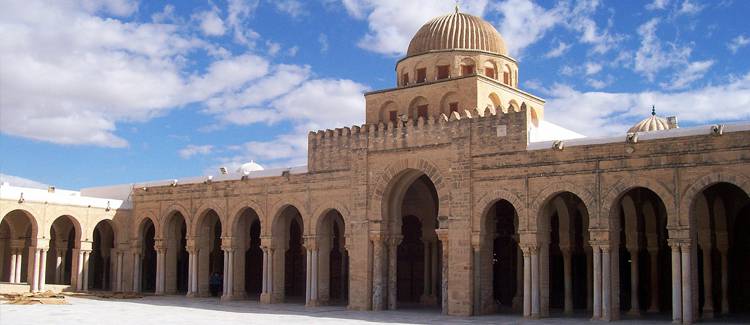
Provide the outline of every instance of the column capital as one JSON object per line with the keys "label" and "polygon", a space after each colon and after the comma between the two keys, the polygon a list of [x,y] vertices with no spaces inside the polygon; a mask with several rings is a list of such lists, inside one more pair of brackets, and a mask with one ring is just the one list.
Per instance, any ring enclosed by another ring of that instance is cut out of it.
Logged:
{"label": "column capital", "polygon": [[435,231],[439,241],[443,242],[444,245],[447,244],[447,243],[449,239],[449,234],[448,229],[442,228],[438,229],[435,230]]}
{"label": "column capital", "polygon": [[572,247],[569,245],[560,245],[560,249],[563,254],[568,254],[572,252]]}
{"label": "column capital", "polygon": [[317,236],[311,235],[307,235],[303,237],[303,245],[307,250],[314,251],[318,249],[318,245]]}
{"label": "column capital", "polygon": [[535,253],[537,253],[539,248],[538,244],[534,243],[521,243],[520,247],[524,256],[530,256]]}
{"label": "column capital", "polygon": [[472,233],[471,240],[471,244],[474,251],[478,251],[481,249],[482,243],[483,242],[486,235],[480,234],[482,233],[474,232],[476,233]]}
{"label": "column capital", "polygon": [[394,247],[392,246],[397,246],[402,242],[403,238],[403,236],[399,235],[392,235],[391,237],[390,235],[387,241],[388,245],[389,246]]}
{"label": "column capital", "polygon": [[369,240],[374,242],[377,243],[381,243],[386,240],[385,239],[386,237],[384,233],[380,231],[370,231],[369,235],[368,233]]}

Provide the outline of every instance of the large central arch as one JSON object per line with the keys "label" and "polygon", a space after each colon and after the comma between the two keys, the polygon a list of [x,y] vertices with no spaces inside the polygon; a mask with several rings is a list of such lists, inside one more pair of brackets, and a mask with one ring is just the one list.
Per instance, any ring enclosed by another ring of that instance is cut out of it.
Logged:
{"label": "large central arch", "polygon": [[[382,215],[387,237],[387,273],[388,283],[386,293],[388,309],[396,309],[399,305],[403,307],[442,307],[443,295],[442,276],[442,246],[438,238],[436,230],[439,226],[438,216],[441,201],[436,184],[430,176],[420,169],[409,168],[395,174],[384,191],[382,206]],[[431,174],[436,174],[436,169],[428,168]],[[423,169],[427,166],[421,163]]]}

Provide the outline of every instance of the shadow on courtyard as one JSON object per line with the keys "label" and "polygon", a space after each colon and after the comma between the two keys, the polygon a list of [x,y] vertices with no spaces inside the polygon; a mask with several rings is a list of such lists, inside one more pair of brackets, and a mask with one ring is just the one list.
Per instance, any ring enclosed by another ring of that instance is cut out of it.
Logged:
{"label": "shadow on courtyard", "polygon": [[[348,310],[344,305],[332,306],[304,307],[304,300],[275,304],[261,304],[256,300],[239,300],[222,302],[217,298],[191,298],[175,296],[146,296],[142,298],[124,299],[116,299],[102,298],[95,296],[76,296],[76,298],[94,300],[168,307],[250,314],[267,315],[284,315],[384,323],[437,324],[577,324],[584,322],[590,322],[590,316],[583,312],[568,316],[553,310],[549,318],[534,320],[525,320],[519,315],[510,313],[465,317],[449,316],[443,315],[439,309],[433,308],[423,308],[416,306],[409,306],[393,311],[364,311]],[[633,318],[625,315],[615,323],[636,324],[671,324],[671,313],[662,313],[641,318]],[[750,315],[735,316],[708,320],[700,320],[701,324],[750,324]]]}

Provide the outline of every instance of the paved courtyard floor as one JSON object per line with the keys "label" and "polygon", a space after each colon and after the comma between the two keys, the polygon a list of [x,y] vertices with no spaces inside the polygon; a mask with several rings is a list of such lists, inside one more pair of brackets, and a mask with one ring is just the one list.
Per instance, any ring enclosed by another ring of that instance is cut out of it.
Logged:
{"label": "paved courtyard floor", "polygon": [[[429,310],[419,309],[375,312],[347,310],[343,307],[325,307],[307,308],[298,304],[283,304],[265,305],[250,301],[238,301],[219,303],[218,299],[204,298],[189,298],[174,296],[151,296],[137,299],[109,299],[82,297],[68,297],[69,305],[0,305],[0,324],[65,324],[88,325],[130,324],[145,325],[149,324],[170,325],[207,324],[356,324],[437,324],[571,324],[590,323],[589,319],[583,315],[567,318],[560,317],[538,320],[525,320],[515,315],[492,315],[468,318],[443,316],[438,310]],[[662,315],[650,320],[623,320],[615,324],[671,324],[669,315]],[[700,323],[704,324],[749,324],[750,319],[735,319]]]}

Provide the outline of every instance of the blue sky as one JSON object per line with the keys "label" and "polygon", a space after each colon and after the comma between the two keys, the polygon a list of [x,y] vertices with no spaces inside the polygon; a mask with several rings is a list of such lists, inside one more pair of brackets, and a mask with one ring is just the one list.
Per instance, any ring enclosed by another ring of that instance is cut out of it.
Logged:
{"label": "blue sky", "polygon": [[[72,189],[84,187],[210,174],[220,166],[234,167],[251,159],[269,167],[305,164],[307,131],[364,123],[364,91],[393,87],[395,66],[416,30],[430,18],[451,12],[455,1],[351,0],[251,0],[176,1],[118,0],[0,0],[0,151],[0,174],[18,184],[23,182],[13,176]],[[519,61],[520,88],[547,99],[546,119],[588,136],[618,135],[648,114],[653,103],[661,116],[676,115],[683,126],[750,119],[750,29],[745,16],[750,10],[749,1],[650,0],[646,1],[597,1],[461,0],[462,11],[484,17],[501,32],[513,57]]]}

